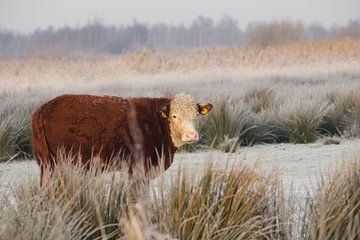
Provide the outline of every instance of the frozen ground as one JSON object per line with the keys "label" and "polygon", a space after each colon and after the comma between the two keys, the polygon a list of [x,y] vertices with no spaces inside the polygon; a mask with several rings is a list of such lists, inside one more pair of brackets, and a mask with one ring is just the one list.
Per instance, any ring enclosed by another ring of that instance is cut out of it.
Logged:
{"label": "frozen ground", "polygon": [[[207,164],[213,160],[216,167],[221,168],[225,167],[227,163],[239,163],[254,166],[261,172],[270,173],[276,169],[280,172],[283,184],[288,194],[290,190],[292,197],[300,200],[305,198],[307,191],[313,189],[316,185],[320,173],[324,173],[336,167],[341,161],[345,161],[352,158],[350,157],[360,150],[360,139],[355,140],[341,140],[340,145],[325,145],[321,142],[310,144],[284,144],[258,145],[251,147],[241,147],[237,152],[232,154],[222,153],[217,151],[188,153],[177,153],[173,164],[169,170],[164,175],[166,179],[178,171],[178,167],[182,166],[190,171],[186,172],[197,174],[201,172]],[[39,173],[38,167],[34,161],[18,161],[16,162],[0,164],[0,190],[3,192],[9,190],[13,183],[21,183],[21,181],[29,181],[29,179],[35,177],[37,181]]]}

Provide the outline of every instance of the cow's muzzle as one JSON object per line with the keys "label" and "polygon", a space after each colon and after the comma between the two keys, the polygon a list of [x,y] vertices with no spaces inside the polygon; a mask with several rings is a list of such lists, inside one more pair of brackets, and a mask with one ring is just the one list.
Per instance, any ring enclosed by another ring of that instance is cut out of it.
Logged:
{"label": "cow's muzzle", "polygon": [[199,134],[195,131],[189,131],[191,132],[187,132],[182,138],[182,141],[189,143],[195,142],[199,140]]}

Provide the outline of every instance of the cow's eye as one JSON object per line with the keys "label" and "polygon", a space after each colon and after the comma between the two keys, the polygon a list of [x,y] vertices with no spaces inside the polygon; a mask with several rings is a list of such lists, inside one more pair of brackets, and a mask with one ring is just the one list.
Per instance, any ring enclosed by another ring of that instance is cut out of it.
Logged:
{"label": "cow's eye", "polygon": [[173,118],[176,118],[175,114],[174,116],[173,114]]}

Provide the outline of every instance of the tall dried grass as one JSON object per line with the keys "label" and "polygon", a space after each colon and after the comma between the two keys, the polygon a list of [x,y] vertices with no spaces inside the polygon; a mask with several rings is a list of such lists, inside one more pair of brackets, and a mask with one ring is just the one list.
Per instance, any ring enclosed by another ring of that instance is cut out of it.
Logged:
{"label": "tall dried grass", "polygon": [[31,157],[31,152],[32,148],[31,143],[31,126],[30,122],[32,106],[28,106],[28,103],[21,106],[17,106],[14,104],[8,105],[12,98],[10,95],[9,98],[4,97],[2,104],[0,108],[0,162],[8,160],[10,158],[18,158],[22,159],[26,158]]}
{"label": "tall dried grass", "polygon": [[327,175],[323,175],[319,182],[318,192],[316,191],[315,199],[308,201],[306,208],[306,215],[305,220],[303,223],[303,235],[304,239],[360,239],[360,167],[359,156],[355,156],[351,161],[340,164],[338,168],[334,172]]}
{"label": "tall dried grass", "polygon": [[229,103],[226,100],[215,105],[217,106],[213,113],[209,115],[207,119],[204,124],[204,138],[206,139],[206,143],[217,148],[223,149],[225,151],[230,151],[235,150],[241,135],[244,130],[244,126],[246,121],[246,110],[237,108],[237,106]]}
{"label": "tall dried grass", "polygon": [[227,173],[223,172],[225,170],[214,170],[210,164],[201,177],[189,177],[184,170],[178,172],[178,174],[172,179],[170,188],[162,191],[155,196],[153,211],[156,223],[161,231],[167,232],[177,239],[275,239],[282,234],[285,229],[285,223],[281,222],[276,222],[277,219],[282,219],[279,213],[279,208],[283,207],[279,201],[278,195],[272,193],[278,189],[272,188],[276,186],[273,176],[269,178],[260,176],[252,169],[242,167],[238,168],[229,169]]}
{"label": "tall dried grass", "polygon": [[2,194],[0,198],[0,231],[2,239],[172,239],[176,238],[183,239],[280,239],[286,233],[284,219],[279,210],[283,206],[279,195],[280,191],[277,187],[276,176],[262,176],[256,173],[253,169],[240,166],[233,166],[226,170],[216,170],[210,166],[202,173],[195,176],[183,169],[179,170],[169,183],[159,184],[157,189],[153,191],[150,198],[138,198],[134,203],[131,186],[125,176],[114,172],[106,173],[101,173],[97,165],[91,165],[90,170],[86,171],[80,166],[68,164],[74,159],[63,157],[58,163],[53,174],[47,182],[46,187],[39,188],[37,180],[30,179],[26,183],[14,184],[12,194]]}
{"label": "tall dried grass", "polygon": [[297,143],[309,143],[314,142],[317,138],[319,134],[319,129],[327,111],[327,106],[324,106],[314,100],[310,102],[306,101],[296,103],[296,105],[291,105],[292,111],[287,110],[283,113],[279,114],[278,124],[284,131],[286,135],[290,142]]}
{"label": "tall dried grass", "polygon": [[103,57],[87,60],[70,60],[66,59],[50,60],[0,61],[1,74],[5,79],[14,78],[20,81],[35,81],[39,78],[44,79],[57,79],[61,77],[62,81],[85,80],[91,80],[94,76],[101,77],[101,79],[113,79],[121,75],[147,74],[171,72],[186,72],[202,70],[246,68],[258,69],[267,68],[287,67],[297,65],[308,65],[333,62],[346,62],[360,59],[360,41],[355,39],[347,38],[338,38],[319,41],[301,42],[278,46],[272,46],[264,48],[256,47],[232,48],[216,48],[193,51],[173,52],[159,52],[145,49],[137,53],[126,53],[113,58]]}

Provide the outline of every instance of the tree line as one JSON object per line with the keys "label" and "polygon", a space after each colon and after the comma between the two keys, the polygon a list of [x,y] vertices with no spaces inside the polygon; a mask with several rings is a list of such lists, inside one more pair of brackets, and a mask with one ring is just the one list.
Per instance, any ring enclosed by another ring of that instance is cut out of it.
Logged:
{"label": "tree line", "polygon": [[286,20],[263,22],[251,22],[245,29],[241,29],[237,21],[228,15],[215,22],[212,18],[198,16],[188,27],[182,24],[170,25],[165,23],[153,24],[142,23],[134,20],[132,24],[126,25],[106,25],[100,20],[94,20],[81,27],[70,27],[66,26],[58,28],[50,26],[45,29],[38,29],[28,34],[23,34],[7,30],[0,30],[0,59],[9,59],[76,57],[86,57],[100,55],[116,55],[124,52],[135,51],[145,48],[160,50],[174,50],[215,46],[238,47],[248,45],[257,45],[263,47],[297,41],[321,39],[345,35],[351,37],[360,38],[360,20],[350,20],[345,26],[334,26],[330,28],[324,28],[319,22],[307,26],[300,21]]}

